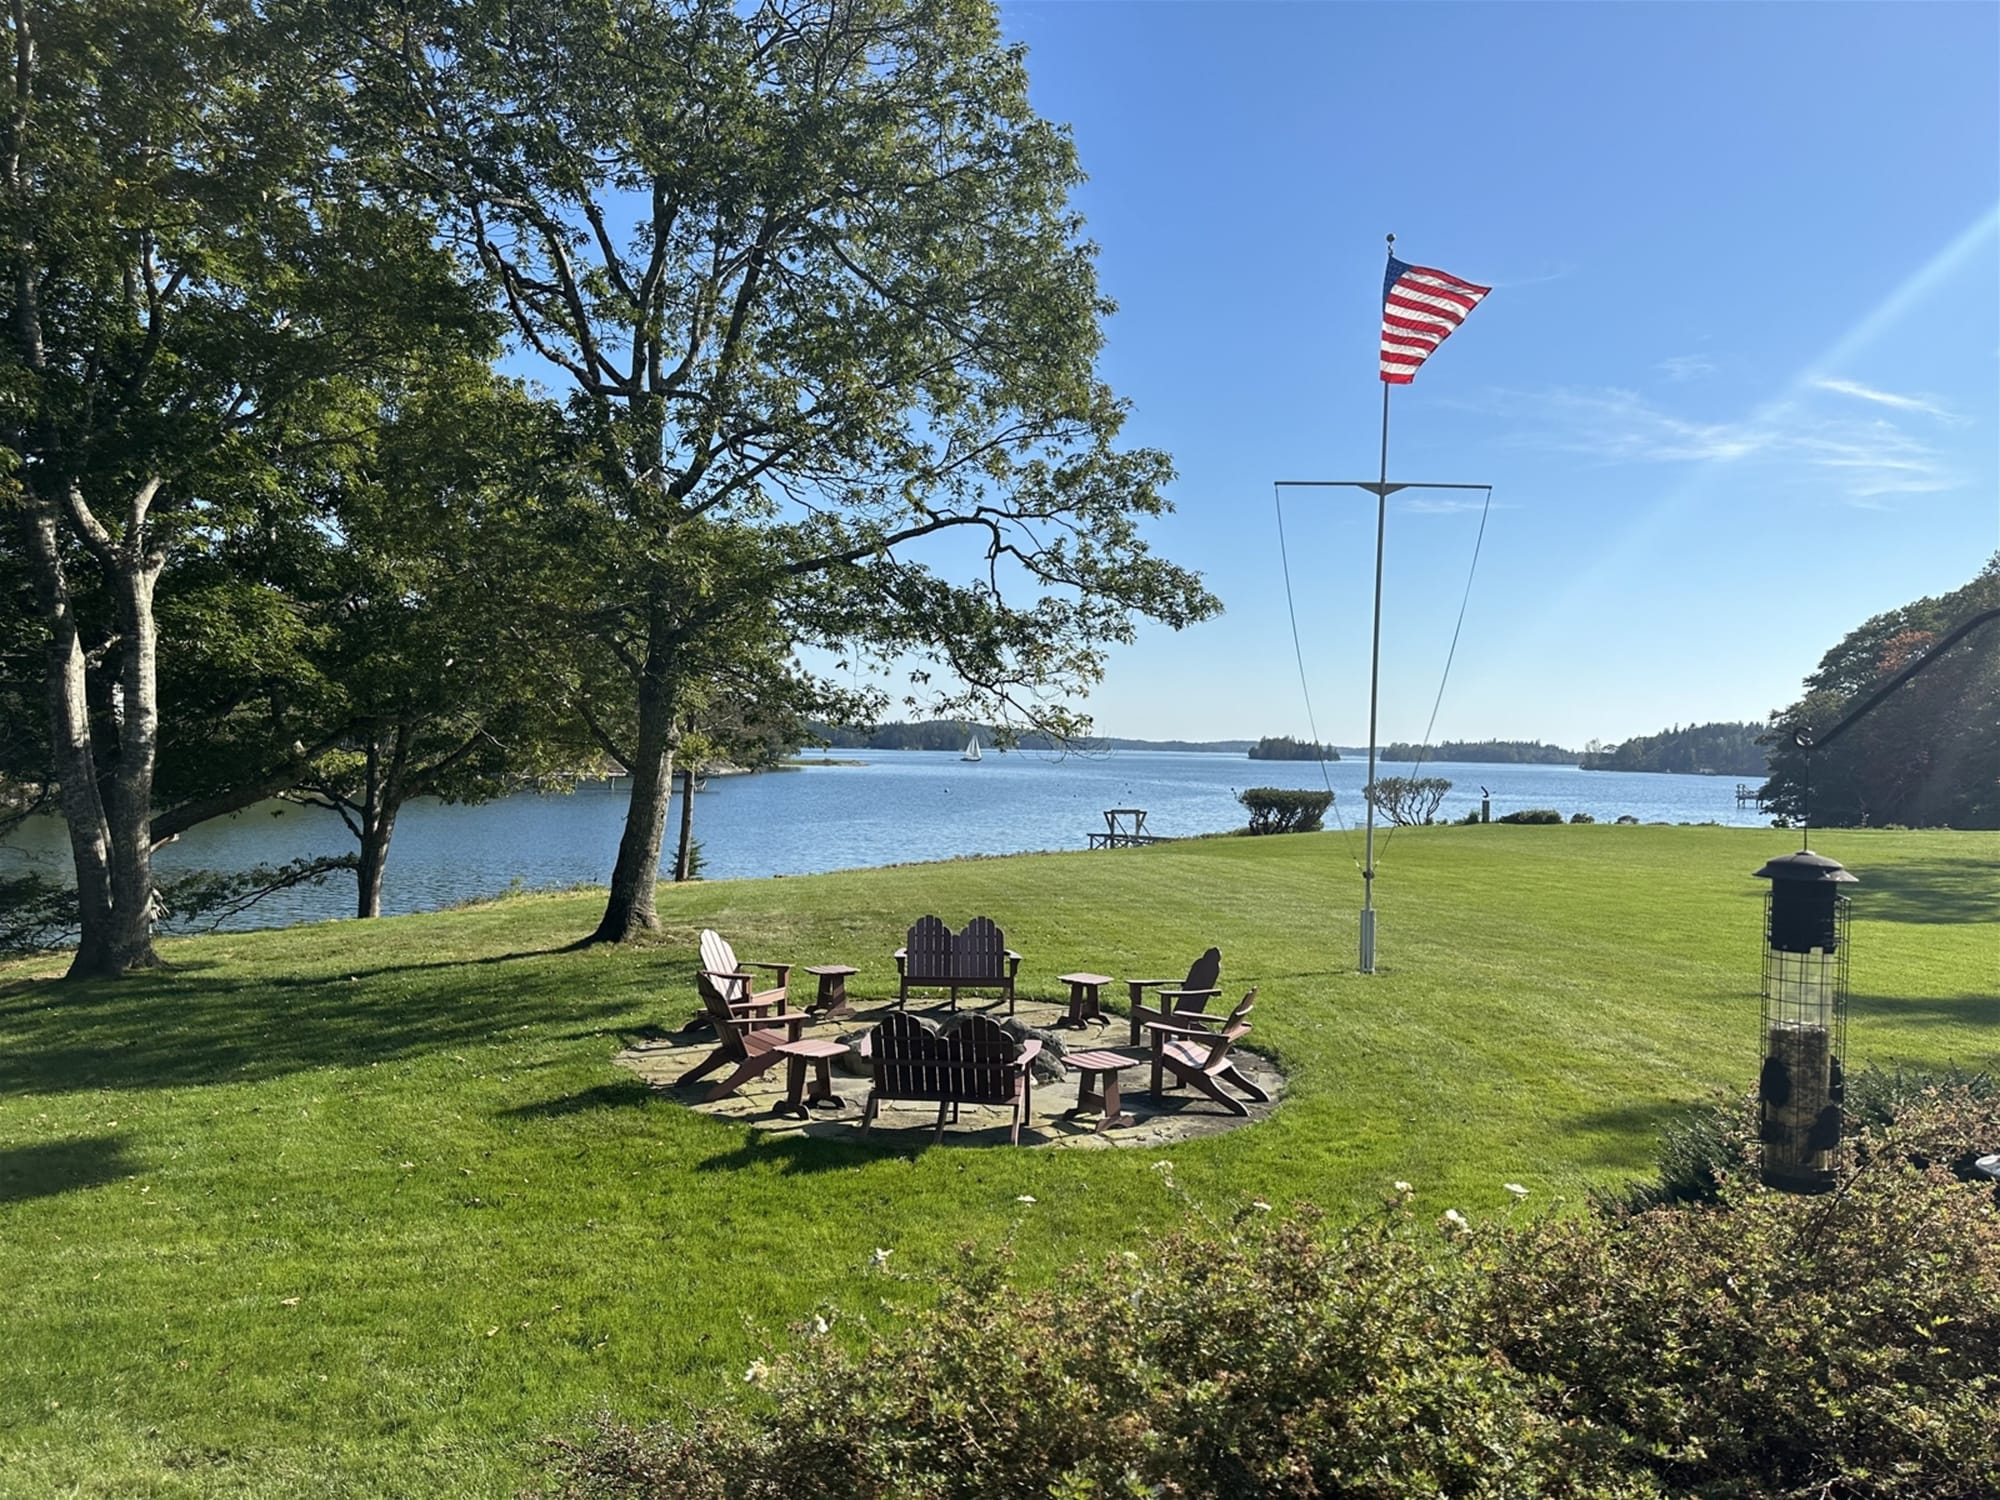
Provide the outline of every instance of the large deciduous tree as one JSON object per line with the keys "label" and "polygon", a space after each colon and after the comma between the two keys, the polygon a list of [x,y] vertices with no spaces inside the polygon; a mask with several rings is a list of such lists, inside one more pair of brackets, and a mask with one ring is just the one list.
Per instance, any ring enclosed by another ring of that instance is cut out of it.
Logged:
{"label": "large deciduous tree", "polygon": [[367,380],[431,339],[462,340],[478,320],[428,224],[371,189],[372,165],[358,140],[341,134],[351,95],[313,30],[320,8],[256,0],[14,0],[7,13],[8,95],[0,145],[1,453],[4,519],[33,590],[50,728],[48,752],[75,863],[81,934],[72,974],[116,973],[151,961],[152,848],[169,831],[153,824],[161,724],[156,597],[170,563],[201,554],[288,500],[303,470],[339,461],[346,438],[368,421]]}
{"label": "large deciduous tree", "polygon": [[371,20],[362,82],[458,241],[486,268],[524,355],[565,390],[596,516],[575,531],[591,569],[571,615],[623,667],[632,699],[632,799],[599,937],[617,941],[649,925],[682,705],[720,664],[747,621],[776,620],[784,637],[907,664],[933,713],[1013,713],[1072,732],[1086,722],[1069,705],[1101,672],[1104,645],[1129,638],[1135,612],[1181,627],[1217,607],[1195,576],[1149,553],[1139,525],[1166,509],[1167,457],[1117,441],[1125,407],[1094,373],[1106,303],[1069,194],[1082,179],[1068,134],[1029,108],[1023,50],[1002,44],[990,0],[419,0]]}
{"label": "large deciduous tree", "polygon": [[[2000,829],[2000,621],[1990,621],[1948,646],[1941,646],[1963,622],[2000,607],[2000,553],[1967,586],[1940,597],[1924,598],[1868,619],[1827,652],[1798,702],[1774,716],[1767,736],[1772,770],[1761,797],[1780,822],[1821,826],[1899,825]],[[1803,749],[1798,736],[1823,737],[1895,674],[1921,661],[1921,668],[1824,748]]]}

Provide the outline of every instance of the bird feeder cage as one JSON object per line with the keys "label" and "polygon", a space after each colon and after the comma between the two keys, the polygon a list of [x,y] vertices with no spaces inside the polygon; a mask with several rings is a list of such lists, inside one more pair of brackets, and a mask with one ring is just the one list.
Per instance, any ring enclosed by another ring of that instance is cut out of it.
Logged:
{"label": "bird feeder cage", "polygon": [[1759,1084],[1763,1182],[1768,1186],[1794,1192],[1819,1193],[1833,1188],[1841,1138],[1844,1085],[1844,1035],[1848,986],[1848,901],[1839,888],[1857,880],[1838,863],[1807,850],[1767,862],[1755,875],[1772,881],[1766,909],[1762,986],[1764,1055]]}

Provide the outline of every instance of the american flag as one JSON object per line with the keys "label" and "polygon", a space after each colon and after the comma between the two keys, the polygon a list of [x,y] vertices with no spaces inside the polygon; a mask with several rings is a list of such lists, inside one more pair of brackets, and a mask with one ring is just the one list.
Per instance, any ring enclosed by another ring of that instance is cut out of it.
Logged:
{"label": "american flag", "polygon": [[1441,271],[1403,262],[1391,256],[1388,260],[1385,284],[1380,362],[1381,381],[1393,384],[1410,384],[1418,367],[1457,327],[1491,288],[1466,282]]}

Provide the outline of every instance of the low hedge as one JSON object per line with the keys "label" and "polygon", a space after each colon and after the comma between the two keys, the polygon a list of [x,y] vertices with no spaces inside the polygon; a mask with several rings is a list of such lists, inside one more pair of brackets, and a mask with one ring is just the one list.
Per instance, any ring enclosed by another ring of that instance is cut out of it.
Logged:
{"label": "low hedge", "polygon": [[1248,832],[1258,835],[1320,831],[1325,813],[1334,800],[1333,792],[1262,787],[1248,789],[1239,793],[1239,801],[1251,814]]}
{"label": "low hedge", "polygon": [[930,1311],[877,1328],[851,1328],[830,1314],[797,1331],[794,1348],[746,1371],[745,1399],[648,1428],[606,1418],[586,1441],[555,1443],[548,1483],[566,1500],[971,1500],[975,1497],[1367,1497],[1732,1497],[1736,1500],[1971,1500],[2000,1493],[2000,1224],[1991,1183],[1962,1181],[1945,1162],[2000,1130],[1995,1101],[1940,1088],[1862,1135],[1841,1190],[1822,1198],[1787,1197],[1725,1172],[1712,1202],[1629,1213],[1417,1217],[1407,1184],[1395,1184],[1379,1214],[1337,1230],[1306,1206],[1282,1214],[1251,1204],[1223,1223],[1192,1211],[1187,1229],[1142,1253],[1116,1253],[1043,1287],[1017,1284],[1006,1255],[966,1253]]}

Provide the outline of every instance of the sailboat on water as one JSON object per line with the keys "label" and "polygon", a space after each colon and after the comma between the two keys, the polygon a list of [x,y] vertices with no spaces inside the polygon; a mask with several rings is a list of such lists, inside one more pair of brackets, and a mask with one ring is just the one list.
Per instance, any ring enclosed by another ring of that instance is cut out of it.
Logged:
{"label": "sailboat on water", "polygon": [[971,734],[967,746],[961,757],[961,761],[972,762],[979,762],[982,758],[980,746],[975,729]]}

